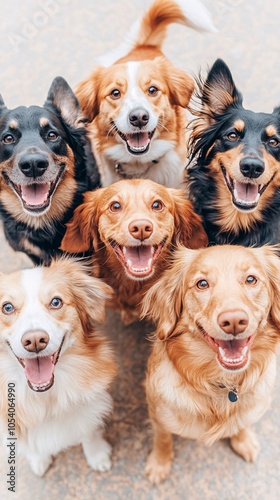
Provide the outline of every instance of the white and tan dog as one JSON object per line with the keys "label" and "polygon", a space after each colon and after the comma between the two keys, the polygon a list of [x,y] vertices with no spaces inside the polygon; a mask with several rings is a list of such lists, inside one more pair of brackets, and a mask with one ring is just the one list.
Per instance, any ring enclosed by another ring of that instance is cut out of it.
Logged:
{"label": "white and tan dog", "polygon": [[51,464],[53,455],[70,446],[82,443],[87,462],[95,470],[104,471],[110,469],[110,445],[102,438],[102,427],[112,408],[112,402],[108,389],[116,371],[112,353],[107,341],[95,331],[95,321],[101,322],[104,317],[104,304],[111,292],[110,287],[99,280],[89,276],[81,264],[71,259],[53,262],[49,268],[37,268],[20,271],[9,275],[0,274],[0,384],[1,390],[0,403],[0,426],[1,436],[4,440],[7,433],[7,417],[8,409],[7,394],[8,384],[12,381],[15,385],[14,395],[16,407],[15,414],[15,432],[17,437],[18,451],[26,457],[34,473],[41,477]]}
{"label": "white and tan dog", "polygon": [[88,129],[93,149],[101,175],[101,183],[105,187],[118,180],[136,178],[147,178],[169,187],[180,187],[186,162],[187,152],[186,126],[187,122],[186,112],[194,87],[194,80],[183,71],[175,67],[164,55],[161,50],[168,25],[172,23],[179,23],[201,30],[215,31],[210,15],[205,7],[197,0],[155,0],[141,20],[133,25],[128,36],[128,42],[121,45],[119,49],[103,60],[105,66],[99,67],[87,78],[78,85],[76,91],[83,111],[89,120]]}

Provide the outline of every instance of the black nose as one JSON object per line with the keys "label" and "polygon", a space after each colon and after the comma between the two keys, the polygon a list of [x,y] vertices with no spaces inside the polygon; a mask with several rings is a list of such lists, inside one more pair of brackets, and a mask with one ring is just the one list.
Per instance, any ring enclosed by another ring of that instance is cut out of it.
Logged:
{"label": "black nose", "polygon": [[264,163],[263,161],[257,158],[249,157],[244,157],[240,162],[240,170],[242,174],[246,177],[251,178],[257,178],[263,173],[265,168]]}
{"label": "black nose", "polygon": [[148,123],[149,119],[149,114],[147,110],[141,108],[137,108],[132,111],[131,112],[129,115],[129,120],[132,126],[140,128],[143,127]]}
{"label": "black nose", "polygon": [[19,162],[19,167],[23,174],[28,177],[33,177],[35,178],[41,176],[45,172],[49,165],[48,160],[42,154],[38,153],[32,153],[24,155]]}

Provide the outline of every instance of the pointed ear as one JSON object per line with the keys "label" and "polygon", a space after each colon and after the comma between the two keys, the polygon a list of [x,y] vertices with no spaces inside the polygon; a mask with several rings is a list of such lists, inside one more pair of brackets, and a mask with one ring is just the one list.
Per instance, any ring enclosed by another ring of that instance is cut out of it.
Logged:
{"label": "pointed ear", "polygon": [[168,84],[169,91],[172,104],[187,108],[194,90],[194,79],[182,70],[173,66],[170,67],[170,63],[164,58],[160,57],[155,60],[160,68],[163,76]]}
{"label": "pointed ear", "polygon": [[75,92],[80,103],[82,110],[84,114],[90,122],[98,115],[99,111],[98,92],[100,79],[100,75],[104,68],[100,67],[95,70],[90,76],[89,78],[84,80],[77,85]]}
{"label": "pointed ear", "polygon": [[234,103],[238,103],[242,106],[242,96],[236,87],[229,69],[223,60],[217,59],[209,72],[207,78],[202,89],[202,97],[201,95],[203,109],[207,111],[211,117],[221,114],[230,106]]}
{"label": "pointed ear", "polygon": [[74,93],[64,78],[60,77],[56,77],[53,81],[49,90],[48,94],[47,99],[44,104],[44,107],[49,108],[54,108],[60,113],[62,117],[68,124],[73,125],[77,125],[77,123],[84,120],[78,100]]}
{"label": "pointed ear", "polygon": [[156,283],[149,289],[142,302],[141,319],[147,317],[155,322],[157,326],[156,336],[163,341],[176,335],[177,327],[181,317],[186,289],[185,277],[186,265],[187,260],[192,261],[194,251],[182,247],[175,251],[171,266]]}
{"label": "pointed ear", "polygon": [[77,207],[71,220],[66,225],[66,232],[61,242],[60,249],[73,254],[78,253],[86,252],[92,249],[96,250],[99,241],[98,230],[98,218],[96,198],[97,199],[99,190],[92,192],[87,192],[84,196],[84,203]]}
{"label": "pointed ear", "polygon": [[175,189],[169,189],[172,195],[175,205],[174,221],[175,229],[172,242],[176,246],[180,243],[188,248],[195,249],[207,246],[208,242],[208,237],[203,227],[201,217],[195,213],[192,203],[186,199],[186,196],[183,190]]}
{"label": "pointed ear", "polygon": [[0,93],[0,119],[4,113],[5,112],[7,111],[7,107],[5,105],[2,97]]}

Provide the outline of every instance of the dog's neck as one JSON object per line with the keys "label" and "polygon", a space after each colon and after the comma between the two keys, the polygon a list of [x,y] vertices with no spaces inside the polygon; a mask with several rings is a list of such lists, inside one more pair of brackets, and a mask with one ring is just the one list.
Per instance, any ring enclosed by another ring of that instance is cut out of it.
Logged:
{"label": "dog's neck", "polygon": [[114,168],[116,173],[122,177],[122,179],[126,179],[143,178],[141,177],[146,178],[150,170],[154,164],[158,164],[160,160],[160,158],[156,160],[153,160],[144,167],[146,168],[137,174],[135,172],[131,173],[128,172],[129,170],[130,165],[115,163]]}

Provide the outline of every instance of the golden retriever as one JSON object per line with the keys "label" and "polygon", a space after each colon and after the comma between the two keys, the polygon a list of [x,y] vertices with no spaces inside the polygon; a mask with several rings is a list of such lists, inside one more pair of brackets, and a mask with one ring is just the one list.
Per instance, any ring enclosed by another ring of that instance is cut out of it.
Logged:
{"label": "golden retriever", "polygon": [[154,432],[154,445],[146,466],[146,472],[152,483],[158,483],[168,476],[173,458],[172,434],[199,440],[209,445],[222,438],[230,438],[232,449],[246,461],[254,461],[259,451],[258,439],[250,428],[253,423],[259,420],[270,405],[270,397],[276,374],[276,346],[279,339],[280,317],[280,283],[279,260],[273,247],[249,248],[225,245],[196,250],[178,249],[174,256],[174,263],[144,297],[143,315],[152,318],[157,324],[156,337],[148,364],[146,386],[149,412]]}
{"label": "golden retriever", "polygon": [[198,248],[207,244],[207,238],[200,219],[194,212],[191,203],[186,199],[183,191],[159,185],[150,180],[133,179],[120,181],[109,186],[95,191],[86,193],[84,197],[84,203],[77,208],[72,219],[69,223],[61,245],[62,250],[73,253],[94,250],[94,273],[105,280],[112,287],[115,292],[111,306],[121,311],[123,321],[128,323],[139,317],[140,303],[145,293],[159,277],[168,264],[168,258],[172,249],[179,242],[191,248]]}
{"label": "golden retriever", "polygon": [[102,187],[122,179],[139,178],[148,178],[167,186],[178,188],[182,181],[187,156],[186,139],[186,127],[187,121],[186,112],[194,87],[194,80],[183,71],[173,66],[163,54],[161,48],[168,25],[172,23],[179,23],[198,29],[215,30],[208,12],[199,1],[167,0],[155,0],[141,20],[134,24],[128,36],[130,42],[122,45],[120,49],[105,60],[105,66],[97,67],[92,74],[77,86],[76,93],[80,101],[82,109],[89,121],[88,129],[93,149],[100,172]]}
{"label": "golden retriever", "polygon": [[[43,475],[51,464],[53,455],[70,446],[82,443],[87,462],[95,470],[104,471],[110,469],[111,465],[110,455],[111,447],[102,437],[103,423],[112,410],[112,400],[108,390],[116,372],[116,368],[111,349],[104,337],[96,331],[95,322],[104,320],[105,301],[112,292],[109,286],[98,279],[88,275],[85,268],[77,261],[64,259],[52,263],[50,267],[38,267],[13,273],[9,275],[0,274],[0,298],[1,304],[0,327],[0,385],[1,389],[0,418],[0,431],[2,440],[6,449],[11,435],[15,437],[19,453],[26,457],[34,473],[39,476]],[[8,435],[8,429],[12,428],[14,433]],[[16,405],[13,412],[13,400]],[[8,403],[7,392],[10,397]]]}

